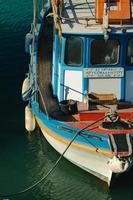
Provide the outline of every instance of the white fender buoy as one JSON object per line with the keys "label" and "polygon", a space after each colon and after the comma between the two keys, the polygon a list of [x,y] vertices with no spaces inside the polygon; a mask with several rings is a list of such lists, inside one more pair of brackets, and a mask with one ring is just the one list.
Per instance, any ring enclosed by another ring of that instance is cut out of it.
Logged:
{"label": "white fender buoy", "polygon": [[25,127],[28,132],[33,131],[35,130],[36,124],[34,115],[30,106],[29,105],[25,107]]}
{"label": "white fender buoy", "polygon": [[24,79],[22,87],[22,94],[24,94],[27,90],[28,92],[29,86],[29,77],[28,76]]}
{"label": "white fender buoy", "polygon": [[126,171],[127,171],[128,167],[129,169],[129,164],[128,160],[121,160],[115,156],[113,158],[109,159],[108,163],[107,163],[112,172],[117,173],[122,173]]}

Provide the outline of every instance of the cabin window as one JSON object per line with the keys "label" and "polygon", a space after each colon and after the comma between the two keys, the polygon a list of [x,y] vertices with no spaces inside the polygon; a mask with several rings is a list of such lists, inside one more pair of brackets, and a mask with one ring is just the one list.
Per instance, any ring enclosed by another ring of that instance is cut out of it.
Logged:
{"label": "cabin window", "polygon": [[128,42],[127,51],[126,64],[129,66],[133,66],[133,39],[130,39]]}
{"label": "cabin window", "polygon": [[120,46],[118,41],[116,40],[110,40],[106,41],[104,40],[93,40],[91,44],[91,64],[96,65],[114,65],[118,63],[119,53],[119,46]]}
{"label": "cabin window", "polygon": [[82,64],[82,58],[83,46],[83,42],[81,38],[76,36],[72,36],[66,39],[65,52],[65,57],[64,61],[66,65],[77,66],[81,66]]}

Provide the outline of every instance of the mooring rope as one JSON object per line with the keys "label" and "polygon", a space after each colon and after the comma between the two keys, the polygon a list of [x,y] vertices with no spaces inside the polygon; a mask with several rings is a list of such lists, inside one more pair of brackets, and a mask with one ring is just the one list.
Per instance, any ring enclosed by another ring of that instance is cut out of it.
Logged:
{"label": "mooring rope", "polygon": [[78,131],[77,132],[71,140],[66,148],[57,160],[54,165],[47,173],[47,174],[38,181],[32,185],[23,190],[20,191],[15,193],[7,194],[0,194],[0,198],[11,197],[23,194],[29,191],[34,188],[48,177],[54,170],[58,165],[60,161],[63,157],[64,155],[67,151],[78,135],[84,130],[90,127],[96,123],[105,119],[107,117],[105,116],[101,118],[100,118],[96,121],[91,124],[88,125]]}

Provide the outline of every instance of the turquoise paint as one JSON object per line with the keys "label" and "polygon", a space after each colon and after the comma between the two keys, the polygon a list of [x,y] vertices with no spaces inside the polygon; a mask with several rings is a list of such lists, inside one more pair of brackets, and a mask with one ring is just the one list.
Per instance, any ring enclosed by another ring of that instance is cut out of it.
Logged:
{"label": "turquoise paint", "polygon": [[[80,130],[80,129],[75,128],[71,126],[68,126],[66,123],[59,121],[51,119],[47,119],[46,115],[42,112],[39,112],[39,108],[38,110],[39,105],[37,103],[33,102],[32,103],[32,109],[34,113],[37,117],[42,123],[42,124],[50,130],[50,132],[66,140],[70,140],[69,141],[73,138],[74,134],[69,132],[70,131],[64,131],[59,129],[58,127],[60,126],[76,131],[76,132]],[[92,132],[84,131],[83,133],[94,136],[99,137],[101,137],[101,140],[94,139],[92,138],[85,138],[81,136],[78,136],[75,141],[76,143],[90,147],[93,147],[105,150],[110,151],[110,147],[108,141],[108,135],[99,134]]]}
{"label": "turquoise paint", "polygon": [[[65,72],[66,70],[73,71],[83,71],[83,69],[86,65],[86,61],[85,63],[86,58],[86,54],[84,52],[86,52],[85,37],[83,37],[79,35],[83,42],[83,56],[82,62],[81,66],[75,67],[77,66],[69,66],[64,63],[64,54],[65,48],[66,38],[70,36],[68,35],[64,34],[66,35],[62,35],[65,37],[62,37],[62,44],[61,57],[60,72],[61,76],[60,74],[60,81],[58,83],[58,88],[60,88],[60,93],[58,93],[58,97],[59,101],[61,101],[65,99],[64,92],[64,86],[62,86],[62,84],[64,85]],[[84,86],[84,81],[82,78],[83,90],[82,88],[82,92],[83,94],[85,89]],[[83,98],[82,99],[83,101]]]}
{"label": "turquoise paint", "polygon": [[57,31],[54,29],[54,34],[53,38],[54,37],[53,52],[53,60],[52,75],[52,80],[53,92],[54,96],[57,96],[58,92],[58,87],[59,71],[59,39]]}

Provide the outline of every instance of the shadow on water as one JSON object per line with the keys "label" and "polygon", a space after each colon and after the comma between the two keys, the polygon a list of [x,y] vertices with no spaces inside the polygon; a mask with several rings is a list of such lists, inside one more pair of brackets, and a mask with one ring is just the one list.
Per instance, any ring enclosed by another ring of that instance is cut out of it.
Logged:
{"label": "shadow on water", "polygon": [[[24,109],[22,100],[21,99],[21,88],[24,77],[27,70],[28,66],[27,62],[29,58],[24,52],[24,40],[26,32],[30,29],[30,25],[32,14],[32,3],[26,3],[25,0],[19,3],[17,0],[9,0],[8,2],[4,2],[0,0],[1,9],[0,18],[0,32],[1,30],[0,39],[0,113],[1,131],[0,129],[1,134],[5,134],[8,132],[15,132],[14,128],[21,130],[23,129],[23,118],[24,120],[23,111]],[[25,5],[27,9],[27,13],[24,14]],[[29,8],[31,10],[28,14]]]}
{"label": "shadow on water", "polygon": [[108,200],[123,200],[132,199],[133,197],[133,192],[132,194],[133,186],[133,172],[132,170],[128,172],[119,176],[117,180],[111,189],[110,188]]}

